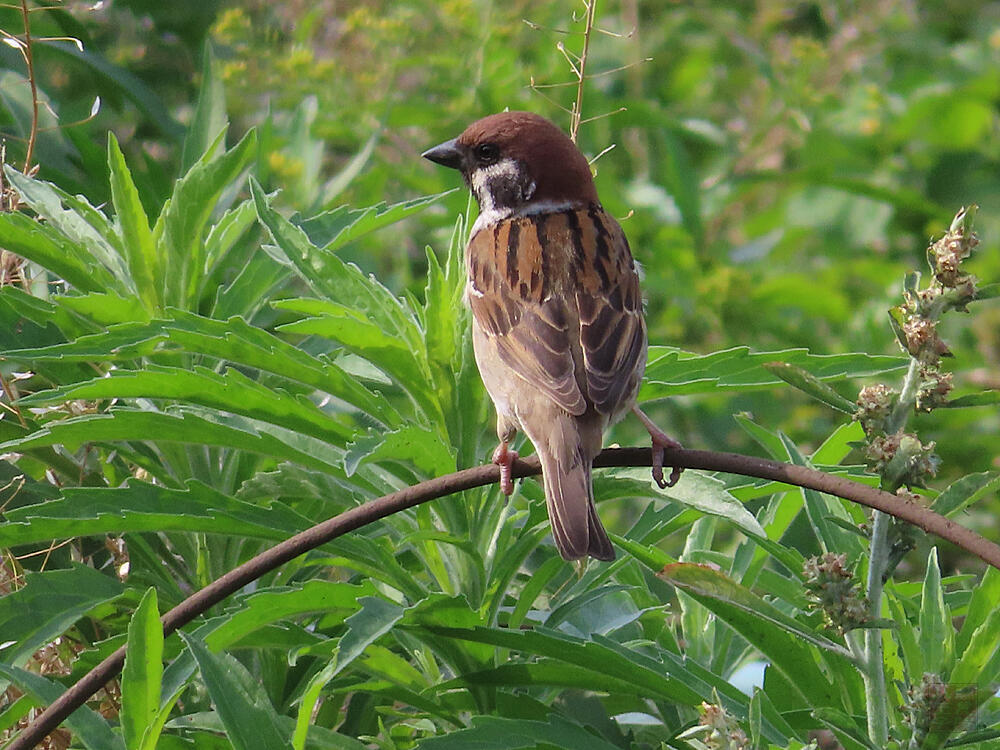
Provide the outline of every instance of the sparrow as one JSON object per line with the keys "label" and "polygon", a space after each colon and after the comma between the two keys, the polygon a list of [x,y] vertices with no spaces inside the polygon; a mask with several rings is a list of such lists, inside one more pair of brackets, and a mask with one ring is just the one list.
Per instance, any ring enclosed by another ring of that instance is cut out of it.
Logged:
{"label": "sparrow", "polygon": [[647,360],[647,337],[637,270],[625,235],[616,220],[601,206],[587,159],[565,133],[550,121],[534,113],[510,111],[484,117],[468,126],[461,135],[424,152],[422,157],[460,172],[480,206],[465,251],[467,273],[466,300],[472,312],[474,352],[481,378],[496,408],[499,443],[492,460],[501,467],[501,490],[512,493],[511,464],[519,456],[508,446],[519,429],[525,433],[540,458],[547,508],[556,545],[563,558],[613,560],[616,553],[596,511],[590,470],[607,428],[634,409],[653,437],[654,478],[662,488],[677,481],[681,470],[674,468],[669,483],[663,481],[663,449],[680,447],[634,407]]}

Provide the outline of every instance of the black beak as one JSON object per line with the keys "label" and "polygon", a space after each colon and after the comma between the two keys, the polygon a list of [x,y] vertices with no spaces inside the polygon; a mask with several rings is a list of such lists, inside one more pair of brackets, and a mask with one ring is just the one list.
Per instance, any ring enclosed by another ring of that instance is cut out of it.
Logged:
{"label": "black beak", "polygon": [[462,153],[457,144],[457,139],[452,139],[423,152],[422,157],[441,165],[455,169],[461,169]]}

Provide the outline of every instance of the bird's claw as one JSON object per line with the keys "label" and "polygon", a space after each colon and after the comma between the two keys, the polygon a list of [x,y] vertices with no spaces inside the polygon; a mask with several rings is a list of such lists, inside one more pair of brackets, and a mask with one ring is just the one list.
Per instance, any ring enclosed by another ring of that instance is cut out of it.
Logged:
{"label": "bird's claw", "polygon": [[682,447],[681,443],[666,434],[643,412],[637,406],[632,409],[650,434],[652,445],[652,476],[654,481],[662,490],[674,486],[679,480],[683,467],[673,466],[669,479],[664,480],[663,468],[665,449],[678,449]]}
{"label": "bird's claw", "polygon": [[500,476],[499,481],[501,492],[505,495],[510,496],[513,492],[512,469],[513,462],[519,458],[519,454],[515,451],[511,450],[506,442],[501,442],[493,453],[492,462],[500,467]]}
{"label": "bird's claw", "polygon": [[668,480],[664,480],[663,468],[665,448],[678,448],[682,447],[680,443],[672,439],[667,443],[659,442],[653,435],[652,450],[652,475],[653,479],[660,489],[665,489],[673,486],[678,482],[683,469],[677,466],[673,466]]}

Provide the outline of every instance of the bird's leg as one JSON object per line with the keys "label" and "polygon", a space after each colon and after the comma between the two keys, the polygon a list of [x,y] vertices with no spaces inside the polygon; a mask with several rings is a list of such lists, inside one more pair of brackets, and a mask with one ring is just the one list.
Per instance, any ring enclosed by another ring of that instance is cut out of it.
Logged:
{"label": "bird's leg", "polygon": [[669,478],[666,482],[663,477],[663,470],[664,452],[666,448],[676,449],[682,447],[680,443],[666,434],[637,406],[633,406],[632,410],[643,424],[649,433],[652,441],[652,476],[657,485],[662,489],[674,486],[679,479],[683,469],[677,466],[673,467]]}
{"label": "bird's leg", "polygon": [[513,484],[511,475],[513,462],[519,458],[519,454],[509,448],[507,440],[502,440],[492,455],[492,462],[500,467],[500,488],[504,495],[510,496],[513,491]]}

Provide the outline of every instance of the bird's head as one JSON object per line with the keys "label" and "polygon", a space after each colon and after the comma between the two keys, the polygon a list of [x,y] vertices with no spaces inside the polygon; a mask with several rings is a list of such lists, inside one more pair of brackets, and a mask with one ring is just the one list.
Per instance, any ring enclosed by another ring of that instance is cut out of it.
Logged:
{"label": "bird's head", "polygon": [[423,157],[442,165],[459,170],[478,201],[480,208],[480,225],[487,225],[508,217],[587,206],[598,201],[588,161],[566,134],[550,121],[534,113],[514,111],[491,115],[470,124],[461,135],[424,152]]}

